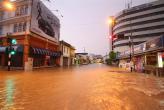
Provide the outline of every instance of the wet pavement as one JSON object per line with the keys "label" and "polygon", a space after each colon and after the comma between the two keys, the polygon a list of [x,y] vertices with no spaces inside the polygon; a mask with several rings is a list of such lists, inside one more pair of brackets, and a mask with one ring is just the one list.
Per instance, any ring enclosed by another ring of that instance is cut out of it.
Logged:
{"label": "wet pavement", "polygon": [[132,73],[126,72],[117,68],[109,67],[105,65],[101,64],[94,64],[92,65],[86,65],[78,67],[64,68],[59,68],[39,69],[32,72],[14,71],[8,72],[0,70],[0,110],[164,110],[164,78],[159,78],[139,73]]}

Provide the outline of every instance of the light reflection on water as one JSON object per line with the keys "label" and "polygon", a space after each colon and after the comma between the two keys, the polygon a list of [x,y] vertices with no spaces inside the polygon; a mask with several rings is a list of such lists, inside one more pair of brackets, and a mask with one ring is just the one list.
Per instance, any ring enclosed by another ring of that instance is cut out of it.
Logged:
{"label": "light reflection on water", "polygon": [[0,95],[1,105],[0,103],[1,110],[13,110],[14,108],[14,98],[15,88],[15,84],[14,79],[10,78],[5,80],[5,85],[4,90],[2,87],[1,89]]}

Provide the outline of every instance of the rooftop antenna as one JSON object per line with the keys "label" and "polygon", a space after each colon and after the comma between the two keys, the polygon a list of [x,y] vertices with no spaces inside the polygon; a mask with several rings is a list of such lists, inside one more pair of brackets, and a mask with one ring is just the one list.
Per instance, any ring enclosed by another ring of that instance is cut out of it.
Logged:
{"label": "rooftop antenna", "polygon": [[133,1],[131,0],[129,1],[127,1],[129,2],[125,5],[128,9],[132,7],[133,3]]}

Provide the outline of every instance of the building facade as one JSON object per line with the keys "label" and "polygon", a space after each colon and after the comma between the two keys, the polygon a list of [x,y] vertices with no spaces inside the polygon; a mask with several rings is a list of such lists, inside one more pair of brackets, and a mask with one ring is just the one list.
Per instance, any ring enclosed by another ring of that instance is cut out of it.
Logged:
{"label": "building facade", "polygon": [[88,53],[84,53],[86,52],[82,53],[77,53],[75,54],[76,58],[75,62],[77,66],[78,65],[85,65],[90,63],[90,61]]}
{"label": "building facade", "polygon": [[14,38],[17,40],[17,44],[13,46],[16,51],[16,54],[11,56],[11,63],[12,67],[19,67],[26,70],[30,70],[34,68],[59,65],[60,63],[60,50],[59,46],[60,30],[60,22],[58,18],[39,0],[17,0],[11,3],[14,5],[15,9],[11,11],[9,11],[4,8],[3,1],[0,2],[0,41],[1,39],[0,48],[0,66],[7,66],[8,57],[8,53],[5,51],[8,46],[7,39],[7,34],[10,34],[10,37]]}
{"label": "building facade", "polygon": [[[132,58],[133,60],[134,70],[138,72],[142,72],[151,73],[160,76],[164,76],[164,35],[153,39],[151,39],[141,44],[134,46],[134,54]],[[121,52],[118,56],[118,57],[120,60],[119,67],[125,68],[130,70],[130,60],[129,56],[130,54],[130,50],[125,50],[127,51]]]}
{"label": "building facade", "polygon": [[75,60],[74,62],[75,58],[75,48],[73,46],[66,42],[62,40],[61,42],[60,40],[60,46],[62,54],[60,58],[60,66],[69,66],[74,65]]}
{"label": "building facade", "polygon": [[164,34],[164,2],[163,0],[159,0],[154,2],[144,4],[137,6],[133,7],[123,10],[114,17],[115,23],[112,29],[113,29],[113,36],[117,38],[115,40],[114,38],[113,45],[114,51],[118,52],[122,52],[128,49],[129,49],[129,41],[133,42],[133,45],[137,45],[146,41],[153,38],[158,37]]}

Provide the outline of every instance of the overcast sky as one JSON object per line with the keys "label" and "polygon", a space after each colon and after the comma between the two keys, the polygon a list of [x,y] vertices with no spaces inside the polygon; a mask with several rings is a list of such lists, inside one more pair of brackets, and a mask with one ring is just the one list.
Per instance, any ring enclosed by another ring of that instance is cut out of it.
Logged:
{"label": "overcast sky", "polygon": [[[53,12],[60,18],[61,22],[61,40],[64,40],[72,45],[77,49],[76,52],[84,52],[84,47],[86,51],[85,52],[105,55],[109,50],[108,35],[108,26],[107,22],[108,16],[116,15],[121,10],[125,9],[125,4],[129,1],[127,0],[51,0],[51,3],[45,2],[47,5],[51,10],[55,10],[57,9],[61,12]],[[153,1],[155,0],[133,0],[133,6],[136,5],[142,4],[148,2]],[[63,18],[59,15],[61,14],[64,16]]]}

